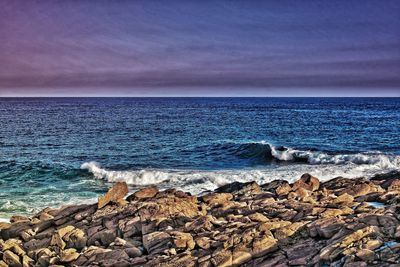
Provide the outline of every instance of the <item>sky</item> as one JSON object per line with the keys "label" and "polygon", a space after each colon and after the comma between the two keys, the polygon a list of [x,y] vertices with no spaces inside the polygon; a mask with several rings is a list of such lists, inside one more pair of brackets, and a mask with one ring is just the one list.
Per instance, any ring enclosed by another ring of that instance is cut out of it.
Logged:
{"label": "sky", "polygon": [[362,0],[290,1],[286,0],[266,1],[155,1],[51,0],[31,1],[13,0],[0,0],[0,96],[400,96],[400,0]]}

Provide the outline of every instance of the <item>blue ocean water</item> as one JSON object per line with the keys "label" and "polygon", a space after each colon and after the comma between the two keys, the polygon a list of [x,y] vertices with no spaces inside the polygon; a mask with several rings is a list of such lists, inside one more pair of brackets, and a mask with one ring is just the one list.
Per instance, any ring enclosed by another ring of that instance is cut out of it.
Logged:
{"label": "blue ocean water", "polygon": [[0,98],[0,217],[6,218],[13,214],[30,214],[48,206],[57,206],[69,203],[93,201],[110,186],[110,182],[125,180],[133,189],[149,184],[156,184],[162,188],[177,187],[195,193],[214,188],[227,182],[256,180],[261,183],[276,179],[296,180],[303,172],[309,172],[323,180],[341,175],[348,177],[368,176],[400,168],[400,98],[395,98]]}

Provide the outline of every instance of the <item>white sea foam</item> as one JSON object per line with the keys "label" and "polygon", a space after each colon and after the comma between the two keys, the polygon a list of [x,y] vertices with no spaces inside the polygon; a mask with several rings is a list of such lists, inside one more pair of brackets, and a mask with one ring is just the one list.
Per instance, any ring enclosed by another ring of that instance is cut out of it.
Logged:
{"label": "white sea foam", "polygon": [[332,155],[327,153],[315,151],[301,150],[283,147],[279,147],[263,142],[259,143],[263,145],[268,145],[270,148],[272,157],[273,157],[281,161],[294,161],[303,160],[310,164],[316,165],[321,164],[333,164],[338,165],[351,163],[359,165],[363,164],[374,165],[382,169],[391,168],[400,168],[400,156],[388,155],[377,152],[373,153],[369,153],[345,154],[340,154]]}
{"label": "white sea foam", "polygon": [[[304,173],[309,173],[324,181],[340,176],[349,178],[362,177],[371,177],[379,173],[385,173],[394,170],[400,170],[400,156],[376,155],[345,155],[327,156],[326,153],[307,158],[314,160],[308,164],[293,164],[277,166],[268,166],[261,168],[256,168],[236,170],[217,170],[213,171],[193,170],[153,169],[124,171],[108,170],[93,162],[84,163],[81,168],[86,169],[99,179],[103,179],[109,182],[124,181],[133,186],[140,186],[152,184],[157,184],[160,188],[176,187],[196,194],[206,190],[212,190],[222,185],[236,181],[242,182],[253,181],[260,183],[266,183],[276,179],[283,179],[292,182],[296,180]],[[282,151],[276,150],[277,155],[283,159],[290,159],[291,152],[281,153]]]}
{"label": "white sea foam", "polygon": [[132,171],[117,171],[107,170],[100,167],[98,163],[94,162],[88,162],[81,165],[81,169],[87,169],[91,173],[97,178],[106,180],[109,182],[113,182],[124,181],[129,184],[136,185],[143,185],[156,184],[164,181],[168,179],[168,173],[161,171],[155,171],[157,170],[151,171],[144,170]]}

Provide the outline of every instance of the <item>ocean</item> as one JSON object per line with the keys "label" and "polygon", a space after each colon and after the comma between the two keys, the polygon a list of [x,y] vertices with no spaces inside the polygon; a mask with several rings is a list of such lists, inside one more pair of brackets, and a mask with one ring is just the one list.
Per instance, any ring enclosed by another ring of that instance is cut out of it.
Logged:
{"label": "ocean", "polygon": [[116,181],[126,181],[132,190],[154,183],[161,188],[175,187],[196,194],[235,181],[255,181],[263,183],[277,179],[295,180],[307,172],[325,181],[338,176],[351,177],[367,177],[400,169],[400,98],[394,98],[0,98],[0,218],[6,219],[15,214],[32,214],[48,206],[55,207],[67,204],[93,202]]}

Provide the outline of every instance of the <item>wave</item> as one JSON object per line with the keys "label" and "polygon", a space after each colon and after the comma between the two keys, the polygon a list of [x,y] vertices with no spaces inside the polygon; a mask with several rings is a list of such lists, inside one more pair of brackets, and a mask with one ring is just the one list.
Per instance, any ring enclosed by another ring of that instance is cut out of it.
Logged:
{"label": "wave", "polygon": [[255,158],[260,160],[279,162],[307,163],[312,165],[325,164],[333,164],[337,165],[350,163],[359,165],[364,164],[371,164],[378,165],[382,168],[395,168],[400,166],[400,156],[388,155],[377,152],[348,154],[330,154],[325,152],[309,150],[301,150],[283,146],[276,146],[263,141],[261,142],[253,142],[241,144],[232,144],[232,146],[237,146],[233,153],[240,158]]}
{"label": "wave", "polygon": [[250,168],[221,170],[159,169],[146,169],[122,171],[105,169],[95,162],[89,162],[82,164],[81,169],[85,169],[92,174],[95,178],[102,179],[108,182],[124,181],[134,187],[156,184],[161,188],[176,187],[195,194],[218,187],[225,184],[236,181],[242,182],[255,181],[261,184],[277,179],[283,179],[292,182],[296,180],[304,173],[310,173],[323,181],[331,179],[339,176],[351,178],[362,177],[372,177],[376,175],[400,169],[400,156],[377,153],[338,154],[332,155],[324,152],[308,150],[300,150],[279,146],[275,146],[264,142],[240,144],[235,146],[224,144],[223,150],[242,158],[254,158],[287,163],[289,164],[268,164]]}

